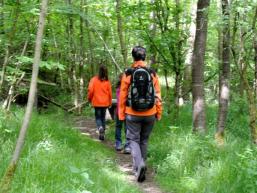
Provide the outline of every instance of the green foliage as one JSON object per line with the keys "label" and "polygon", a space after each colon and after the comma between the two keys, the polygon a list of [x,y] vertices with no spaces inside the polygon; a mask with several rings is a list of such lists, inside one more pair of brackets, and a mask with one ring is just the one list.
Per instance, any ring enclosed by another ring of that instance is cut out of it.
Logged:
{"label": "green foliage", "polygon": [[214,140],[216,108],[210,106],[207,110],[208,124],[209,133],[205,136],[199,136],[191,133],[191,107],[187,106],[182,108],[180,114],[180,118],[177,123],[177,126],[173,126],[169,117],[164,116],[163,120],[156,125],[149,144],[149,163],[155,167],[157,172],[157,180],[167,191],[171,191],[184,193],[201,192],[214,192],[239,193],[244,192],[251,193],[256,191],[257,187],[256,175],[257,151],[256,147],[249,145],[248,125],[246,117],[247,108],[241,109],[242,115],[237,112],[241,105],[234,103],[231,107],[228,117],[228,126],[226,134],[226,143],[224,147],[218,147]]}
{"label": "green foliage", "polygon": [[[49,70],[58,69],[62,71],[65,70],[65,66],[64,65],[59,63],[60,62],[46,61],[41,61],[40,64],[40,68],[46,69]],[[33,58],[32,58],[25,56],[21,56],[17,57],[18,62],[25,64],[33,64]]]}
{"label": "green foliage", "polygon": [[[122,173],[115,167],[114,153],[105,148],[101,143],[90,140],[89,137],[81,136],[79,132],[72,128],[70,124],[72,120],[68,119],[61,113],[55,111],[52,113],[38,115],[34,114],[27,137],[24,150],[14,178],[11,191],[16,193],[21,192],[65,192],[69,193],[96,192],[122,192],[127,193],[139,191],[135,187],[128,185]],[[0,146],[1,150],[0,159],[1,164],[0,169],[0,176],[2,176],[6,168],[11,156],[23,114],[23,110],[17,108],[13,109],[15,116],[11,114],[7,119],[1,111],[0,124]]]}

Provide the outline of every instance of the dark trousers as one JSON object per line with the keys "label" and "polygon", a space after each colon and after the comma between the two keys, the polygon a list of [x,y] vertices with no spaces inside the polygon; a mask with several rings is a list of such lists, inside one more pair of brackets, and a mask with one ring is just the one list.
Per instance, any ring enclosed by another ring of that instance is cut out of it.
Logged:
{"label": "dark trousers", "polygon": [[149,116],[141,116],[127,115],[126,117],[127,137],[128,141],[129,139],[129,144],[131,149],[131,153],[133,158],[133,166],[136,170],[141,162],[146,160],[147,154],[147,150],[148,140],[154,125],[155,121],[155,115]]}
{"label": "dark trousers", "polygon": [[[116,142],[120,142],[122,145],[122,139],[121,134],[123,125],[124,125],[125,137],[126,137],[127,130],[126,127],[125,121],[120,120],[119,121],[118,116],[116,116],[116,120],[115,133],[115,138]],[[127,139],[125,143],[127,144]]]}
{"label": "dark trousers", "polygon": [[106,109],[108,108],[104,107],[95,107],[95,117],[97,128],[101,127],[101,126],[105,129],[106,124],[105,123],[105,119]]}

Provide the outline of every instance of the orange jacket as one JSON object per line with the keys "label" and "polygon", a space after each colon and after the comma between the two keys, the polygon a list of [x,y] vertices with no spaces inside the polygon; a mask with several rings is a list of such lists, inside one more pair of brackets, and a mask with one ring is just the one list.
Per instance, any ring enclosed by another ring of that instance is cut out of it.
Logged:
{"label": "orange jacket", "polygon": [[[161,97],[161,90],[159,85],[159,81],[157,75],[156,76],[152,75],[154,87],[155,89],[156,101],[154,107],[146,111],[140,112],[133,110],[131,107],[127,106],[126,105],[129,89],[131,81],[131,75],[126,76],[126,74],[124,74],[122,78],[120,92],[119,111],[119,118],[120,120],[124,120],[125,119],[125,115],[127,114],[139,116],[145,116],[156,115],[157,119],[160,119],[161,117],[162,110]],[[136,61],[132,66],[133,68],[138,67],[146,67],[146,64],[142,61]]]}
{"label": "orange jacket", "polygon": [[98,79],[98,76],[93,76],[95,77],[91,78],[88,88],[88,95],[87,97],[89,102],[91,102],[92,106],[97,107],[107,107],[111,105],[112,103],[112,90],[110,81],[102,81]]}

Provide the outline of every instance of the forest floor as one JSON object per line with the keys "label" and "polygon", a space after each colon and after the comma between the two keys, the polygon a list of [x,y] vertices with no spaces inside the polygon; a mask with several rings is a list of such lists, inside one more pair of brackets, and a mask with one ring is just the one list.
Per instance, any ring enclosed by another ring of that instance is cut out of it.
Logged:
{"label": "forest floor", "polygon": [[[154,178],[155,174],[153,169],[149,167],[147,169],[146,176],[146,180],[142,183],[137,183],[134,175],[132,171],[132,160],[131,155],[125,154],[122,153],[124,152],[117,152],[116,161],[120,170],[124,172],[129,183],[134,184],[136,184],[143,193],[163,193],[163,192],[154,181]],[[75,128],[79,129],[83,135],[85,135],[89,136],[94,140],[98,141],[102,143],[108,147],[114,150],[114,142],[108,139],[108,138],[103,141],[98,140],[98,135],[96,131],[96,127],[94,119],[85,117],[81,116],[83,117],[76,117],[74,121],[75,125]]]}

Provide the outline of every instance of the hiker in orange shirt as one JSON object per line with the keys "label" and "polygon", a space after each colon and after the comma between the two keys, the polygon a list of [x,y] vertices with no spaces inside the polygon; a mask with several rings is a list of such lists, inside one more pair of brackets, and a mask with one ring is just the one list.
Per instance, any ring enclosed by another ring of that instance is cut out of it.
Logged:
{"label": "hiker in orange shirt", "polygon": [[92,105],[95,109],[95,117],[97,128],[99,132],[99,138],[100,140],[104,140],[105,128],[105,118],[106,110],[112,103],[112,90],[110,81],[108,79],[108,71],[106,67],[106,66],[101,65],[99,69],[99,71],[98,75],[91,78],[88,88],[88,97],[87,95],[88,100]]}
{"label": "hiker in orange shirt", "polygon": [[129,142],[133,159],[133,170],[135,171],[136,177],[138,182],[143,182],[145,179],[146,166],[145,163],[147,156],[147,148],[148,140],[154,125],[155,120],[160,120],[162,111],[161,96],[161,90],[159,84],[158,78],[155,72],[147,67],[144,61],[146,56],[146,49],[140,46],[135,46],[132,51],[132,55],[134,62],[131,68],[126,70],[122,78],[121,86],[120,90],[119,113],[119,120],[126,120],[127,134],[127,138]]}

